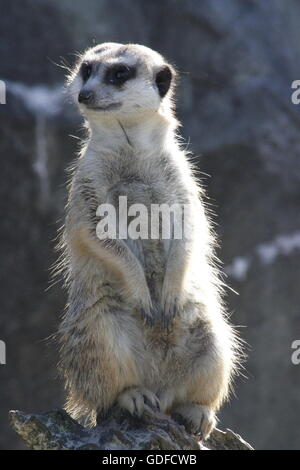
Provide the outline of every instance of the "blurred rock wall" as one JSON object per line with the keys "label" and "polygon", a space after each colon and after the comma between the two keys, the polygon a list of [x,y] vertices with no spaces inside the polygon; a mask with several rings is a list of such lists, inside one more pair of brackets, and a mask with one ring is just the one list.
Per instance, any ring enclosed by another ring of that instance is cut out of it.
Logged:
{"label": "blurred rock wall", "polygon": [[299,307],[300,247],[300,172],[299,153],[300,107],[291,103],[291,82],[300,78],[300,4],[295,0],[279,1],[239,0],[85,0],[15,0],[11,2],[0,0],[0,78],[7,83],[7,105],[0,105],[0,150],[1,154],[0,217],[1,236],[0,293],[1,304],[0,337],[7,345],[7,365],[0,365],[0,448],[20,448],[19,440],[8,427],[7,416],[9,408],[38,412],[63,403],[63,392],[55,370],[57,352],[46,340],[55,330],[65,302],[65,295],[59,283],[47,290],[50,277],[49,270],[55,259],[54,251],[56,231],[61,222],[65,200],[66,167],[71,163],[77,144],[72,135],[80,135],[81,118],[65,103],[61,90],[65,71],[56,65],[62,58],[73,64],[74,53],[94,44],[109,41],[142,43],[159,51],[178,67],[181,78],[178,93],[178,114],[183,123],[182,133],[191,150],[197,155],[201,176],[209,197],[209,206],[216,214],[216,228],[222,245],[219,251],[230,286],[239,292],[238,296],[229,291],[228,304],[234,323],[240,326],[241,335],[249,344],[245,376],[237,380],[236,395],[222,411],[220,427],[231,427],[257,448],[300,448],[298,425],[300,410],[300,367],[291,363],[291,343],[300,337]]}

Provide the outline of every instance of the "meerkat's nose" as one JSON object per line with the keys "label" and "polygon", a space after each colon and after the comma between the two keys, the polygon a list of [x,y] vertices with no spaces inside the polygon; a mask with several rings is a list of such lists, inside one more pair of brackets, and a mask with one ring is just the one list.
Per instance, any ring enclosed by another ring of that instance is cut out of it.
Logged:
{"label": "meerkat's nose", "polygon": [[91,102],[94,96],[94,94],[92,91],[88,90],[81,90],[78,96],[78,102],[81,103],[87,104]]}

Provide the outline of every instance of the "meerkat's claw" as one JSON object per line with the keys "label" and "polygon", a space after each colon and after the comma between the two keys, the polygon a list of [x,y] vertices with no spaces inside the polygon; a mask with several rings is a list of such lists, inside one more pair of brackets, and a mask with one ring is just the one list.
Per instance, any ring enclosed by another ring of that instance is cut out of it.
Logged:
{"label": "meerkat's claw", "polygon": [[180,305],[178,297],[176,297],[170,298],[170,295],[169,298],[167,298],[163,304],[162,313],[162,322],[165,329],[169,329],[174,319],[179,312],[180,310]]}
{"label": "meerkat's claw", "polygon": [[155,322],[155,313],[153,305],[150,296],[148,297],[150,298],[143,302],[141,301],[139,304],[138,310],[139,310],[141,314],[144,321],[144,324],[153,327]]}
{"label": "meerkat's claw", "polygon": [[193,403],[184,403],[186,404],[179,405],[172,411],[172,415],[173,419],[182,424],[186,427],[187,431],[193,434],[201,434],[203,439],[207,439],[212,431],[216,425],[216,419],[214,411],[211,408]]}
{"label": "meerkat's claw", "polygon": [[160,402],[160,401],[156,394],[151,391],[147,389],[141,389],[141,392],[144,398],[145,405],[146,404],[148,404],[154,408],[158,409],[159,410],[161,409]]}
{"label": "meerkat's claw", "polygon": [[145,405],[149,405],[155,408],[160,409],[160,403],[158,397],[154,393],[147,389],[137,387],[128,389],[121,393],[117,400],[117,404],[123,409],[128,411],[131,415],[141,417],[145,409]]}
{"label": "meerkat's claw", "polygon": [[141,308],[142,318],[143,316],[144,322],[145,324],[151,327],[153,327],[155,322],[154,318],[151,312],[146,311],[144,308]]}

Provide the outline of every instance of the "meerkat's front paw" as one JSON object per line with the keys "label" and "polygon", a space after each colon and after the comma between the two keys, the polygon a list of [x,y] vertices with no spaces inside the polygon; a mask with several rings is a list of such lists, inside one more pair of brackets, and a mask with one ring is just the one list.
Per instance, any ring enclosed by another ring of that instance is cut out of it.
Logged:
{"label": "meerkat's front paw", "polygon": [[216,426],[216,419],[214,411],[211,408],[193,403],[185,403],[178,406],[172,410],[172,415],[173,419],[182,424],[186,427],[187,431],[193,434],[201,434],[204,439],[208,438],[211,432]]}
{"label": "meerkat's front paw", "polygon": [[153,326],[155,322],[155,313],[153,305],[151,299],[150,294],[149,292],[147,296],[146,293],[143,298],[136,299],[137,309],[140,313],[141,314],[144,321],[148,326]]}
{"label": "meerkat's front paw", "polygon": [[162,320],[164,328],[168,328],[177,314],[182,310],[182,304],[181,297],[179,294],[179,290],[174,289],[174,287],[170,288],[167,283],[164,283],[162,293],[161,303],[162,309]]}
{"label": "meerkat's front paw", "polygon": [[151,406],[155,408],[160,409],[160,403],[158,398],[155,393],[149,390],[144,388],[135,387],[127,389],[118,396],[117,403],[121,409],[127,410],[130,414],[135,415],[141,417],[144,411],[145,405],[149,404]]}
{"label": "meerkat's front paw", "polygon": [[142,304],[139,309],[143,319],[146,325],[153,327],[155,323],[155,314],[154,307],[149,305]]}

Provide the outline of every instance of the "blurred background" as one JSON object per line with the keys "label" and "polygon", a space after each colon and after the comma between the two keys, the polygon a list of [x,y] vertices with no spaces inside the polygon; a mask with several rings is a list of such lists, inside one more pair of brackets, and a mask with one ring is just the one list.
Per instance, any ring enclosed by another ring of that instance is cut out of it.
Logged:
{"label": "blurred background", "polygon": [[0,339],[6,342],[8,364],[0,366],[0,449],[19,449],[23,446],[8,425],[8,409],[38,412],[63,405],[63,388],[56,376],[57,351],[44,340],[55,331],[66,300],[60,283],[47,290],[50,278],[49,270],[55,259],[54,247],[57,228],[61,225],[66,199],[66,168],[74,157],[79,142],[72,136],[80,136],[81,119],[74,109],[69,108],[61,92],[65,71],[56,65],[64,59],[69,64],[75,63],[74,53],[98,43],[109,41],[141,43],[157,50],[178,67],[181,78],[178,91],[178,117],[183,122],[182,135],[196,156],[212,209],[216,212],[216,229],[221,242],[219,253],[230,285],[239,295],[228,291],[228,304],[234,322],[249,345],[246,369],[247,379],[241,377],[236,384],[236,394],[220,415],[219,428],[232,428],[258,449],[300,448],[299,422],[300,412],[300,367],[291,363],[291,343],[300,337],[299,307],[300,299],[300,106],[291,103],[291,82],[300,78],[300,2],[296,0],[243,0],[31,0],[0,1],[0,78],[7,84],[7,104],[0,104],[0,150],[1,154],[0,215],[1,242],[0,287]]}

